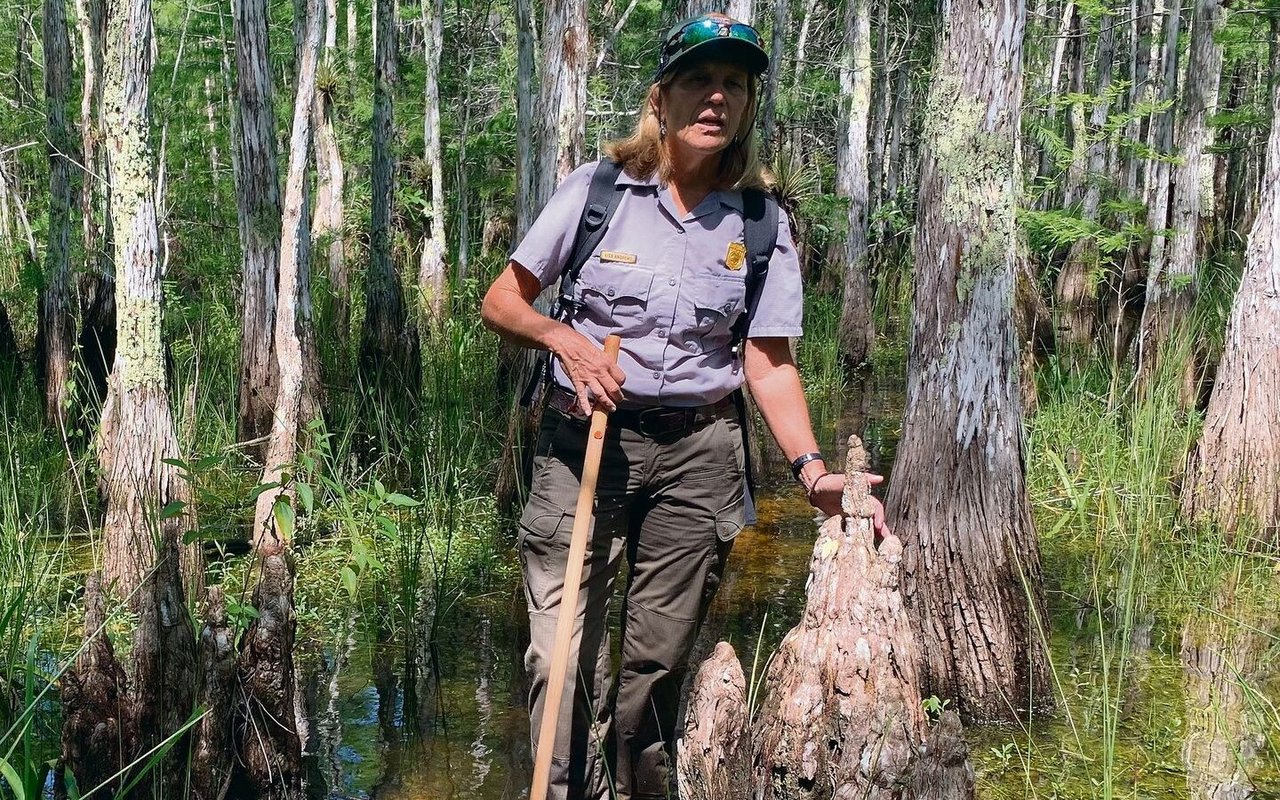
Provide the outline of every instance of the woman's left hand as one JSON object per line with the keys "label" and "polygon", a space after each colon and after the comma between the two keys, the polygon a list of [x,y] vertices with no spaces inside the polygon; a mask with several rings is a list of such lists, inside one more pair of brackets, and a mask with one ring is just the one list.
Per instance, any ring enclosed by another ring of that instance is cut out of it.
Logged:
{"label": "woman's left hand", "polygon": [[[828,517],[842,514],[842,502],[845,477],[843,473],[827,473],[820,476],[808,492],[808,500],[812,506]],[[874,506],[873,521],[877,543],[890,533],[885,521],[885,514],[883,506],[879,500],[872,495],[871,500]],[[868,483],[874,486],[883,482],[883,476],[865,472]]]}

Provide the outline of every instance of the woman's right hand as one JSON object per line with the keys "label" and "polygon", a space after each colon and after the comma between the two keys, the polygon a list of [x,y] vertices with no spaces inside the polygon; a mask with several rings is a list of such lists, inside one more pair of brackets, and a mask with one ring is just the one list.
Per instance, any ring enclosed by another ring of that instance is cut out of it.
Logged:
{"label": "woman's right hand", "polygon": [[621,387],[625,380],[625,373],[618,365],[605,356],[603,349],[587,338],[567,325],[560,324],[552,351],[572,383],[577,397],[577,409],[584,415],[591,415],[593,399],[611,412],[622,399]]}

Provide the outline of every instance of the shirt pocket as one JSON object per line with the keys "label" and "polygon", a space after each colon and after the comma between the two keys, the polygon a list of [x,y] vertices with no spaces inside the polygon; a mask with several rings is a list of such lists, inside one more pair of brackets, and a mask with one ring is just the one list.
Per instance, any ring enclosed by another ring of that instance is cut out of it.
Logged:
{"label": "shirt pocket", "polygon": [[579,304],[575,316],[575,321],[591,323],[623,336],[643,331],[648,326],[650,289],[654,278],[654,271],[644,265],[603,263],[597,257],[589,260],[584,264],[576,285],[575,298]]}
{"label": "shirt pocket", "polygon": [[723,277],[701,276],[689,282],[690,298],[693,314],[691,331],[701,339],[704,350],[715,349],[727,343],[730,339],[733,325],[745,308],[745,282],[740,276],[732,275]]}

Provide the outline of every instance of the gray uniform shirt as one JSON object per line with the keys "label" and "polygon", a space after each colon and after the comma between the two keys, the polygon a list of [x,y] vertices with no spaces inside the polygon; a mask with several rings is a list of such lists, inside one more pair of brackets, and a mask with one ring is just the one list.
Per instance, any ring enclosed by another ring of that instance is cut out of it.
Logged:
{"label": "gray uniform shirt", "polygon": [[[610,332],[622,337],[619,365],[627,376],[622,391],[628,405],[693,406],[716,402],[742,385],[741,361],[731,352],[731,331],[734,320],[745,311],[746,254],[744,244],[743,200],[740,192],[713,192],[686,215],[679,215],[667,187],[659,185],[656,177],[641,181],[622,172],[616,184],[628,186],[600,244],[583,265],[574,291],[578,305],[570,322],[575,329],[599,345]],[[559,279],[571,250],[597,161],[578,168],[563,182],[510,258],[539,279],[544,289]],[[747,335],[751,337],[796,337],[802,335],[802,294],[798,258],[786,214],[780,212],[777,242]],[[557,362],[555,380],[567,389],[571,383]]]}

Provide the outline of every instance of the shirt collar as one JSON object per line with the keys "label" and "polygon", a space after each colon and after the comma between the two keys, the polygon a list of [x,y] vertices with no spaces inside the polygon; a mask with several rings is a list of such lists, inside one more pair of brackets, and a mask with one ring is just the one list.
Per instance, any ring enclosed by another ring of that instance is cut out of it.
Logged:
{"label": "shirt collar", "polygon": [[[626,171],[622,169],[615,181],[616,186],[631,186],[661,188],[656,173],[646,178],[636,178],[629,175]],[[741,192],[736,190],[720,190],[715,193],[720,203],[741,213],[745,210]]]}

